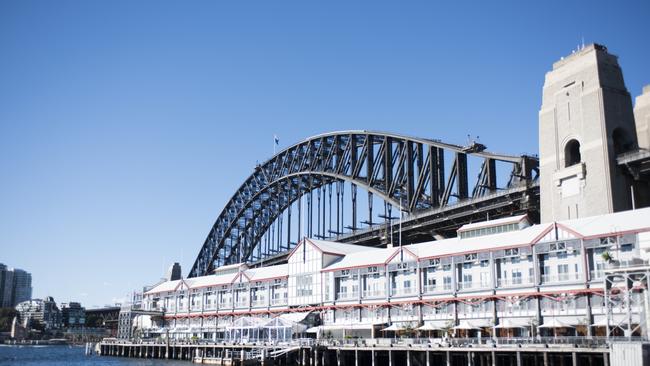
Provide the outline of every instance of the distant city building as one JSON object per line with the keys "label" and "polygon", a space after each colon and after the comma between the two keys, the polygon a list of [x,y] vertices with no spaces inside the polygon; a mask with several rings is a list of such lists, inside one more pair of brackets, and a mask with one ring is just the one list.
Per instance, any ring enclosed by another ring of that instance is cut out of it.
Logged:
{"label": "distant city building", "polygon": [[58,308],[55,301],[52,297],[48,297],[43,300],[37,299],[22,302],[17,305],[15,309],[19,312],[21,323],[27,327],[33,327],[34,325],[39,323],[43,325],[45,329],[57,329],[61,328],[62,322],[61,312]]}
{"label": "distant city building", "polygon": [[86,311],[84,307],[82,307],[80,303],[76,302],[71,302],[68,304],[62,304],[61,310],[63,326],[68,328],[81,327],[85,325]]}
{"label": "distant city building", "polygon": [[9,268],[5,265],[0,263],[0,307],[13,307],[20,303],[31,299],[32,293],[32,281],[31,274],[21,269]]}
{"label": "distant city building", "polygon": [[179,263],[175,262],[168,270],[166,278],[169,281],[177,280],[181,279],[181,267]]}

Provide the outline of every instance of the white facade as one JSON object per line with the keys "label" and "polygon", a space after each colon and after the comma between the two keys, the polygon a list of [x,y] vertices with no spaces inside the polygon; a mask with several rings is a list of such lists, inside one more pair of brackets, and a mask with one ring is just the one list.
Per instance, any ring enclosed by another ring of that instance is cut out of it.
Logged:
{"label": "white facade", "polygon": [[[291,252],[287,264],[249,269],[243,264],[214,275],[161,283],[144,295],[144,310],[164,311],[165,325],[172,335],[181,337],[193,335],[213,339],[224,336],[225,330],[241,317],[271,318],[291,313],[318,314],[322,334],[340,335],[344,328],[347,335],[383,336],[382,329],[444,329],[459,333],[476,331],[497,332],[513,326],[529,336],[535,326],[543,333],[551,323],[564,322],[578,333],[597,334],[606,314],[603,293],[605,268],[635,264],[647,256],[650,245],[650,208],[582,219],[528,226],[498,234],[448,239],[393,248],[377,249],[333,242],[305,239]],[[494,221],[473,225],[473,229],[491,228],[485,232],[501,231],[495,226],[508,224]],[[162,322],[152,325],[152,333],[162,333]],[[641,292],[634,295],[642,304],[648,293]],[[625,313],[625,308],[613,306],[613,315]],[[640,307],[633,310],[640,314],[646,311]]]}

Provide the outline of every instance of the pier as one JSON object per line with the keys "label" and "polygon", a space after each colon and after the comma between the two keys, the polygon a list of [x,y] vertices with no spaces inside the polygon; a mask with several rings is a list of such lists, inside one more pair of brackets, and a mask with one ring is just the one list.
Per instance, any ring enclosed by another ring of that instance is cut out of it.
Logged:
{"label": "pier", "polygon": [[424,339],[382,339],[373,341],[369,340],[323,340],[303,339],[281,344],[261,343],[240,344],[232,343],[222,343],[206,344],[106,342],[99,343],[100,355],[139,358],[172,359],[192,361],[196,363],[223,365],[242,365],[351,366],[432,366],[436,365],[455,366],[537,366],[560,365],[565,366],[610,365],[610,347],[596,339],[588,343],[517,343],[500,344],[489,342],[482,344],[463,343],[460,339],[450,343],[434,343]]}

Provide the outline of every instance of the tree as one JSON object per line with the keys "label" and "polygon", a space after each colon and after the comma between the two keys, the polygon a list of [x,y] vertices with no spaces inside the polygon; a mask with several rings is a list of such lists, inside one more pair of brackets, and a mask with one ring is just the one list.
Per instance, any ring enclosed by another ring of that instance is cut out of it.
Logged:
{"label": "tree", "polygon": [[14,317],[18,316],[18,312],[13,308],[0,308],[0,332],[7,332],[11,331],[12,324]]}

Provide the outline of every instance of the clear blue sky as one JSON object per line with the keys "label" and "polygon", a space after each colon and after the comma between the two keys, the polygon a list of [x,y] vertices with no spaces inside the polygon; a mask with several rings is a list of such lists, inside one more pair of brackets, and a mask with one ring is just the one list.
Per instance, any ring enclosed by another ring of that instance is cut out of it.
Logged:
{"label": "clear blue sky", "polygon": [[122,297],[130,289],[157,281],[171,261],[181,261],[185,275],[221,208],[257,163],[271,157],[275,133],[284,147],[311,135],[332,130],[355,129],[385,130],[465,144],[467,134],[478,135],[490,150],[515,154],[537,152],[537,118],[544,75],[556,60],[572,51],[582,41],[603,43],[620,58],[628,88],[634,97],[650,79],[650,49],[648,24],[650,1],[514,1],[510,2],[304,1],[11,1],[0,1],[0,262],[32,272],[35,297],[53,295],[57,301],[80,301],[87,306],[103,305]]}

